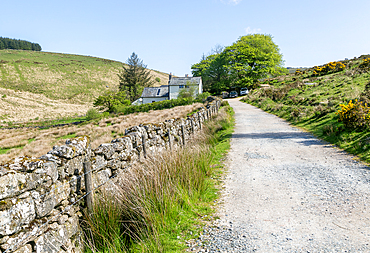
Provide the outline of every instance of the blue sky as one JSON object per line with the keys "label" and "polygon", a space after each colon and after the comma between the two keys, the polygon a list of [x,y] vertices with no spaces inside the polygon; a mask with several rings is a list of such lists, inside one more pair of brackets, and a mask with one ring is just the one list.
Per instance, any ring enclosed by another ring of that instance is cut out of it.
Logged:
{"label": "blue sky", "polygon": [[153,1],[143,0],[125,1],[111,0],[99,1],[67,0],[59,1],[47,0],[2,1],[0,9],[0,36],[21,39],[39,43],[42,47],[43,51],[89,55],[125,62],[132,52],[136,53],[149,68],[181,76],[191,73],[191,65],[199,61],[203,53],[207,54],[217,45],[229,46],[241,36],[251,33],[271,34],[279,47],[285,61],[285,66],[298,67],[320,65],[331,61],[357,57],[363,54],[370,54],[370,0],[312,0],[308,1],[274,0],[195,0],[177,1],[161,0]]}

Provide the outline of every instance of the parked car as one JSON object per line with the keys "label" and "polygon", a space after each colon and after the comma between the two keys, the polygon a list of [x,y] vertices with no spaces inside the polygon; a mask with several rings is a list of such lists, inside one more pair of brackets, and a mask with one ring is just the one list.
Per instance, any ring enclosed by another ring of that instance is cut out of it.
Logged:
{"label": "parked car", "polygon": [[234,98],[238,96],[238,93],[236,91],[232,91],[229,93],[229,97],[232,98]]}
{"label": "parked car", "polygon": [[248,88],[241,88],[240,93],[241,96],[247,95],[249,92]]}

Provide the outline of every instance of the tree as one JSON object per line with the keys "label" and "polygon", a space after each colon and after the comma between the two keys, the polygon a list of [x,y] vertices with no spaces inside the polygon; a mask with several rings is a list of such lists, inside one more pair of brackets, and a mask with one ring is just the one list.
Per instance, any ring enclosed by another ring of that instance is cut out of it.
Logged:
{"label": "tree", "polygon": [[110,91],[103,95],[100,96],[94,101],[93,105],[101,110],[106,110],[109,112],[114,112],[115,108],[119,106],[126,105],[126,106],[131,104],[129,100],[126,100],[126,96],[127,95],[122,92],[114,93]]}
{"label": "tree", "polygon": [[250,34],[252,35],[243,36],[230,46],[225,48],[223,54],[225,54],[228,60],[228,65],[227,67],[229,71],[233,86],[253,88],[258,80],[270,76],[279,75],[285,73],[286,69],[282,67],[284,62],[278,46],[273,41],[271,35],[255,34]]}
{"label": "tree", "polygon": [[137,55],[133,52],[131,56],[127,59],[127,66],[123,65],[123,68],[118,75],[120,81],[119,90],[126,94],[126,98],[133,102],[141,96],[144,87],[149,87],[153,84],[153,80],[151,78],[150,71],[146,69],[146,66],[141,59],[139,59]]}
{"label": "tree", "polygon": [[226,68],[227,62],[225,55],[222,52],[214,54],[208,56],[199,63],[192,65],[192,72],[193,76],[201,76],[203,84],[204,90],[213,94],[219,94],[229,86],[229,80],[228,69]]}
{"label": "tree", "polygon": [[282,56],[277,45],[272,40],[272,35],[253,34],[241,37],[232,45],[225,48],[218,46],[212,50],[212,54],[206,57],[204,55],[199,63],[192,65],[192,72],[193,76],[201,76],[204,86],[204,90],[215,94],[219,94],[225,90],[230,90],[236,87],[242,88],[243,87],[254,88],[259,80],[268,76],[278,75],[283,73],[287,70],[283,66]]}

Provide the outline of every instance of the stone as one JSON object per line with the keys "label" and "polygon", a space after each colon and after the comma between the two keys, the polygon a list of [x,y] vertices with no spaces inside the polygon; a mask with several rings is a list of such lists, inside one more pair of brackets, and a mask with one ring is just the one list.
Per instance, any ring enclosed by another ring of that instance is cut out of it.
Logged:
{"label": "stone", "polygon": [[95,174],[92,175],[93,187],[94,188],[98,187],[99,185],[104,183],[108,181],[109,181],[110,176],[112,176],[111,170],[109,169],[105,169],[100,171]]}
{"label": "stone", "polygon": [[76,138],[69,139],[66,141],[66,145],[72,146],[75,147],[75,151],[77,155],[84,155],[89,148],[90,150],[90,139],[89,137],[85,135],[85,136],[76,137]]}
{"label": "stone", "polygon": [[53,193],[47,195],[43,197],[40,196],[40,193],[39,193],[35,191],[31,194],[35,202],[35,203],[37,218],[41,218],[49,214],[54,208],[56,204],[56,201]]}
{"label": "stone", "polygon": [[44,217],[50,213],[54,208],[56,205],[60,204],[63,200],[67,199],[70,193],[70,186],[68,182],[62,183],[58,181],[53,186],[51,190],[48,194],[44,195],[39,195],[41,194],[36,191],[32,192],[31,194],[33,199],[34,199],[36,210],[37,217],[40,218]]}
{"label": "stone", "polygon": [[[126,150],[130,151],[133,148],[131,139],[129,138],[131,137],[121,137],[123,138],[119,138],[112,140],[113,145],[114,149],[116,146],[113,144],[118,143],[116,144],[121,143],[123,144],[123,148],[122,150]],[[116,150],[116,151],[120,151],[121,150]]]}
{"label": "stone", "polygon": [[63,215],[59,216],[59,217],[57,221],[59,225],[62,225],[66,223],[68,219],[68,215]]}
{"label": "stone", "polygon": [[61,146],[54,146],[52,151],[49,151],[48,154],[54,155],[59,157],[68,158],[66,159],[71,159],[77,155],[75,150],[77,149],[73,146],[63,145]]}
{"label": "stone", "polygon": [[36,253],[53,253],[64,252],[62,251],[68,252],[68,249],[66,245],[67,244],[69,239],[67,230],[64,226],[53,223],[54,224],[50,224],[49,229],[46,233],[42,235],[35,240],[35,245]]}
{"label": "stone", "polygon": [[95,173],[95,172],[105,168],[106,164],[107,166],[107,162],[104,157],[105,156],[99,155],[98,155],[93,158],[92,159],[92,167],[91,165],[93,173]]}
{"label": "stone", "polygon": [[34,220],[36,217],[35,203],[31,197],[24,199],[18,199],[18,198],[3,200],[0,204],[3,208],[5,206],[10,208],[2,209],[0,212],[0,235],[4,236],[6,235],[10,235],[19,231],[22,229],[22,226],[27,224]]}
{"label": "stone", "polygon": [[34,173],[39,174],[45,174],[51,178],[54,183],[58,178],[58,173],[57,164],[54,162],[44,162],[42,166],[34,171]]}
{"label": "stone", "polygon": [[38,159],[49,161],[55,162],[57,165],[61,165],[63,162],[61,158],[56,156],[52,154],[48,154],[50,153],[43,155]]}
{"label": "stone", "polygon": [[78,175],[83,173],[83,160],[84,160],[83,156],[77,156],[70,160],[65,163],[65,173],[69,176]]}
{"label": "stone", "polygon": [[23,192],[27,190],[28,186],[27,181],[27,175],[20,173],[12,172],[14,173],[9,173],[1,177],[0,178],[0,199],[9,198],[9,197],[13,197],[17,194],[23,193]]}
{"label": "stone", "polygon": [[112,144],[110,143],[103,143],[105,144],[101,144],[98,148],[94,150],[95,155],[105,155],[103,156],[107,159],[109,159],[114,155],[115,151]]}
{"label": "stone", "polygon": [[70,238],[75,235],[75,234],[79,232],[79,223],[78,216],[76,215],[73,216],[68,218],[67,222],[65,223],[65,227],[68,234],[69,239]]}
{"label": "stone", "polygon": [[31,253],[33,252],[32,247],[30,244],[26,244],[26,245],[15,251],[13,252],[16,253]]}

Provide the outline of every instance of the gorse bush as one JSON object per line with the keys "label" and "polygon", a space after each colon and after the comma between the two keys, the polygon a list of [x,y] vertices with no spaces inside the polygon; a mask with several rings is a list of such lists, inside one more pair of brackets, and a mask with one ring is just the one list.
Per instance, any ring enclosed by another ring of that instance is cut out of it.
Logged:
{"label": "gorse bush", "polygon": [[313,67],[313,75],[321,75],[326,74],[333,73],[341,71],[345,69],[346,65],[341,62],[330,62],[322,66],[317,66]]}
{"label": "gorse bush", "polygon": [[348,104],[340,104],[341,109],[336,113],[339,115],[339,122],[343,122],[344,126],[348,129],[352,130],[357,129],[361,129],[369,126],[370,118],[370,107],[365,103],[363,101],[359,101],[356,99],[354,103],[353,103],[351,99]]}
{"label": "gorse bush", "polygon": [[367,59],[363,59],[363,61],[359,64],[359,68],[362,70],[368,71],[369,69],[370,71],[370,58],[365,58]]}
{"label": "gorse bush", "polygon": [[306,72],[299,70],[301,69],[299,69],[295,71],[295,75],[298,76],[302,75]]}

